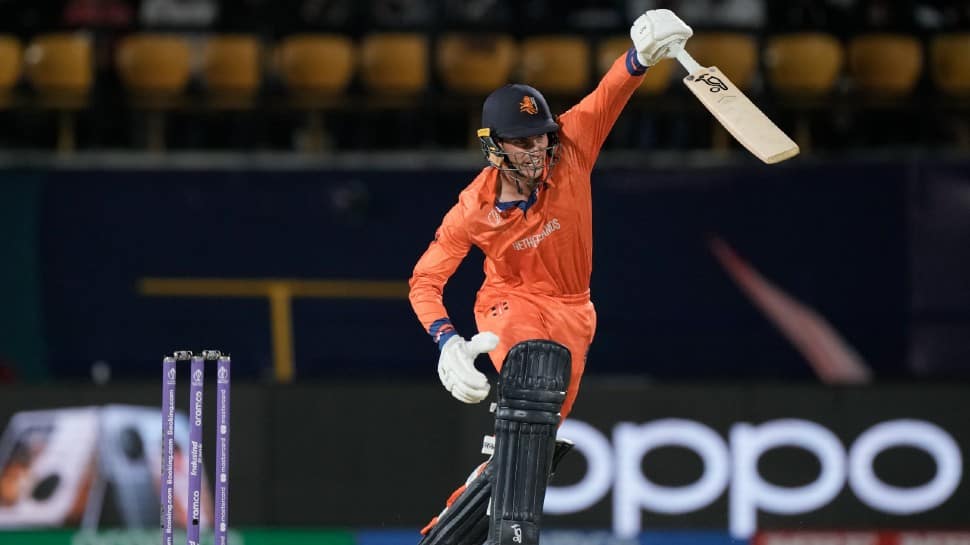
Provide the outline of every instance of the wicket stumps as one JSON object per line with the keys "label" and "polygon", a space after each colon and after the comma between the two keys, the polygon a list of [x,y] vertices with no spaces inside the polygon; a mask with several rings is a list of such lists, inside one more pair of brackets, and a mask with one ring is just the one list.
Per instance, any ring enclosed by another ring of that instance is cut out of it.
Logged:
{"label": "wicket stumps", "polygon": [[217,366],[216,415],[216,444],[214,518],[214,545],[227,545],[229,498],[228,493],[229,477],[230,399],[230,357],[215,350],[204,350],[199,357],[188,351],[179,351],[163,359],[162,394],[162,451],[161,524],[163,545],[174,545],[175,421],[175,397],[178,365],[190,363],[190,386],[188,476],[186,539],[187,545],[199,545],[203,507],[202,509],[203,440],[202,436],[204,371],[206,362],[215,362]]}

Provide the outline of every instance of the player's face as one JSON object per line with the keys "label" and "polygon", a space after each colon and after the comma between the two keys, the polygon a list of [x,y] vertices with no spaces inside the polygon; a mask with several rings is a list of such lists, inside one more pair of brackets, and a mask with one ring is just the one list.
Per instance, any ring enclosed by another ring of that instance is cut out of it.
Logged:
{"label": "player's face", "polygon": [[548,134],[541,134],[532,136],[508,139],[503,141],[503,149],[508,155],[508,160],[521,174],[530,179],[539,178],[542,174],[545,166],[547,149],[549,145],[549,139]]}

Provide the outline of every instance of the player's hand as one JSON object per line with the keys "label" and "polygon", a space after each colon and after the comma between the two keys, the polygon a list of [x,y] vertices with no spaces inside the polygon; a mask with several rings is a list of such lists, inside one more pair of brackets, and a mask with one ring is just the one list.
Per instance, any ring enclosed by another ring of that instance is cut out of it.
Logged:
{"label": "player's hand", "polygon": [[457,399],[465,403],[477,403],[483,400],[489,393],[490,385],[485,375],[477,370],[474,365],[475,358],[480,354],[489,352],[497,347],[499,340],[495,334],[490,332],[484,332],[477,334],[467,341],[457,334],[447,340],[441,350],[438,365],[439,378],[446,389]]}
{"label": "player's hand", "polygon": [[648,10],[636,20],[631,27],[630,33],[640,63],[645,66],[651,66],[665,58],[673,58],[684,43],[693,35],[692,29],[670,10],[664,9]]}

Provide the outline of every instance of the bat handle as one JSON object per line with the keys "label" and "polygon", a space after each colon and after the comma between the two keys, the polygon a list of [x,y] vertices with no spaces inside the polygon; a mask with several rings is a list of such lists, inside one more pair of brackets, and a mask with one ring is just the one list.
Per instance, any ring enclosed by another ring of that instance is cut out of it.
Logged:
{"label": "bat handle", "polygon": [[689,74],[693,74],[703,69],[684,48],[684,44],[681,43],[676,46],[676,58]]}

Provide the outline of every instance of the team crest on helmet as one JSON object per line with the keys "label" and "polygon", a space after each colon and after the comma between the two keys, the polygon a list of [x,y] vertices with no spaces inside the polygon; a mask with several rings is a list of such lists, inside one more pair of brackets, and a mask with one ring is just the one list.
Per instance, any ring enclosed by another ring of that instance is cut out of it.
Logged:
{"label": "team crest on helmet", "polygon": [[536,115],[538,112],[538,108],[534,97],[528,95],[524,95],[519,105],[519,111],[527,113],[531,115]]}

